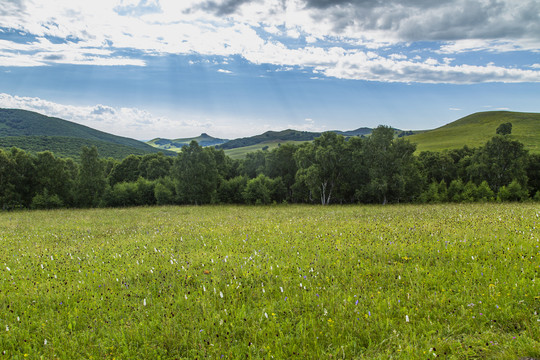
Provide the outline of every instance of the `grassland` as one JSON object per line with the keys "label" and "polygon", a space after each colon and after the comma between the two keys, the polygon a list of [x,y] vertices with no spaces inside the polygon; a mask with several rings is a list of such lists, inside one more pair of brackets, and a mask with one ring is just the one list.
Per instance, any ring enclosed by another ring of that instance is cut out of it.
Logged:
{"label": "grassland", "polygon": [[253,145],[242,147],[230,149],[225,149],[224,151],[226,155],[233,159],[244,159],[249,152],[254,152],[265,148],[270,151],[276,148],[281,145],[289,143],[295,145],[299,145],[308,141],[283,141],[280,140],[276,141],[272,141],[264,142]]}
{"label": "grassland", "polygon": [[525,148],[532,153],[540,153],[540,114],[536,113],[524,113],[504,111],[492,111],[473,114],[436,129],[407,137],[413,143],[417,143],[417,152],[426,151],[440,151],[448,149],[456,149],[461,148],[466,145],[471,148],[483,146],[487,141],[495,135],[497,127],[503,123],[510,122],[513,124],[511,139],[519,141],[523,143]]}
{"label": "grassland", "polygon": [[437,357],[455,359],[540,357],[540,245],[539,234],[540,212],[537,205],[474,204],[470,205],[403,206],[376,206],[172,207],[0,213],[0,240],[4,251],[0,252],[0,357],[15,359],[161,359],[240,359],[337,359],[429,359]]}

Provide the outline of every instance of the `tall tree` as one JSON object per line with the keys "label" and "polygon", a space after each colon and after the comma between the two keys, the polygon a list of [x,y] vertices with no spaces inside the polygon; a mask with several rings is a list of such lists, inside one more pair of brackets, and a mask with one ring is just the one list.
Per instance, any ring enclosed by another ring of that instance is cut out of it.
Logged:
{"label": "tall tree", "polygon": [[80,158],[81,162],[77,186],[77,205],[84,207],[95,207],[99,205],[106,187],[106,181],[104,173],[104,168],[103,164],[100,160],[97,148],[95,146],[89,147],[84,146],[81,150],[81,154]]}
{"label": "tall tree", "polygon": [[[368,138],[365,150],[367,163],[370,179],[370,183],[368,189],[375,201],[384,204],[390,201],[395,202],[399,202],[407,193],[407,188],[414,188],[420,177],[417,169],[417,165],[413,156],[416,146],[404,138],[394,139],[394,130],[386,126],[380,126],[373,130],[372,135]],[[419,192],[418,188],[413,192]]]}
{"label": "tall tree", "polygon": [[301,146],[296,152],[294,156],[297,163],[298,169],[296,177],[298,181],[305,183],[312,193],[320,198],[321,204],[326,205],[330,203],[333,198],[335,191],[339,188],[345,168],[349,165],[346,162],[347,157],[344,137],[331,132],[325,132],[311,143],[307,143]]}
{"label": "tall tree", "polygon": [[176,191],[179,198],[182,203],[195,204],[203,204],[213,202],[217,200],[217,189],[219,181],[219,175],[214,157],[210,151],[199,146],[196,141],[192,141],[188,146],[184,146],[176,158],[172,170],[172,175],[176,183]]}
{"label": "tall tree", "polygon": [[514,179],[518,181],[520,185],[525,186],[527,182],[526,169],[528,162],[528,152],[523,148],[523,144],[517,141],[510,140],[507,136],[496,135],[486,143],[486,145],[478,150],[471,159],[471,164],[467,167],[467,171],[471,179],[477,183],[486,180],[494,192],[497,193],[501,187],[510,184]]}

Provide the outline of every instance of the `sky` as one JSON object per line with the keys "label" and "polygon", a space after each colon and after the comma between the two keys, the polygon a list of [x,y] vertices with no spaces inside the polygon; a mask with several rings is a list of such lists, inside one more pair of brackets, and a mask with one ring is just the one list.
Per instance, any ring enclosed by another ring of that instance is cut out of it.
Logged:
{"label": "sky", "polygon": [[344,130],[387,125],[406,130],[436,128],[474,112],[497,110],[540,112],[540,0],[113,0],[0,0],[0,107],[26,109],[72,121],[117,135],[146,140],[158,137],[171,139],[196,136],[204,132],[216,137],[231,139],[290,128],[309,131]]}

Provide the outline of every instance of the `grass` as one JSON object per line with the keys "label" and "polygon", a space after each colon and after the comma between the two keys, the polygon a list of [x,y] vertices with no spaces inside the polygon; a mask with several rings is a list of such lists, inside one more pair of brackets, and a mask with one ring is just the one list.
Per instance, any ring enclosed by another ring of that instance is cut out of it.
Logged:
{"label": "grass", "polygon": [[254,145],[230,149],[225,149],[224,151],[226,155],[233,159],[244,159],[249,152],[254,152],[262,149],[267,147],[268,152],[276,148],[280,145],[291,143],[289,144],[299,145],[305,142],[310,142],[308,141],[285,141],[277,140],[275,141],[270,141],[264,142]]}
{"label": "grass", "polygon": [[511,139],[521,141],[531,153],[540,153],[540,114],[536,113],[523,113],[503,111],[493,111],[473,114],[436,129],[419,134],[406,137],[413,143],[417,143],[417,152],[426,151],[438,151],[461,148],[466,145],[471,148],[483,146],[487,141],[495,135],[497,127],[503,123],[510,122],[513,124]]}
{"label": "grass", "polygon": [[0,239],[3,249],[0,255],[0,357],[14,359],[112,359],[291,358],[318,359],[422,359],[439,357],[454,359],[540,357],[539,211],[537,204],[473,204],[469,205],[395,206],[154,207],[150,208],[45,211],[0,213]]}

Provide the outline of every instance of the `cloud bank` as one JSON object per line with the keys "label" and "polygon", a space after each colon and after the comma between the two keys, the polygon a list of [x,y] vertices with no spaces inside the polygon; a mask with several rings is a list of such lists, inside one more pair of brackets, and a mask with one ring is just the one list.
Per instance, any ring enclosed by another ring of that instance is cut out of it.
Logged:
{"label": "cloud bank", "polygon": [[[540,3],[536,0],[397,0],[379,1],[357,0],[192,0],[99,0],[89,1],[59,0],[45,3],[39,0],[6,0],[0,10],[0,66],[54,66],[60,64],[111,66],[146,66],[149,58],[165,55],[239,56],[253,63],[305,69],[320,77],[388,82],[449,83],[460,84],[491,82],[540,82],[540,72],[536,62],[511,64],[497,59],[504,54],[517,54],[521,59],[537,57],[540,50]],[[495,61],[478,63],[475,54],[493,53]]]}

